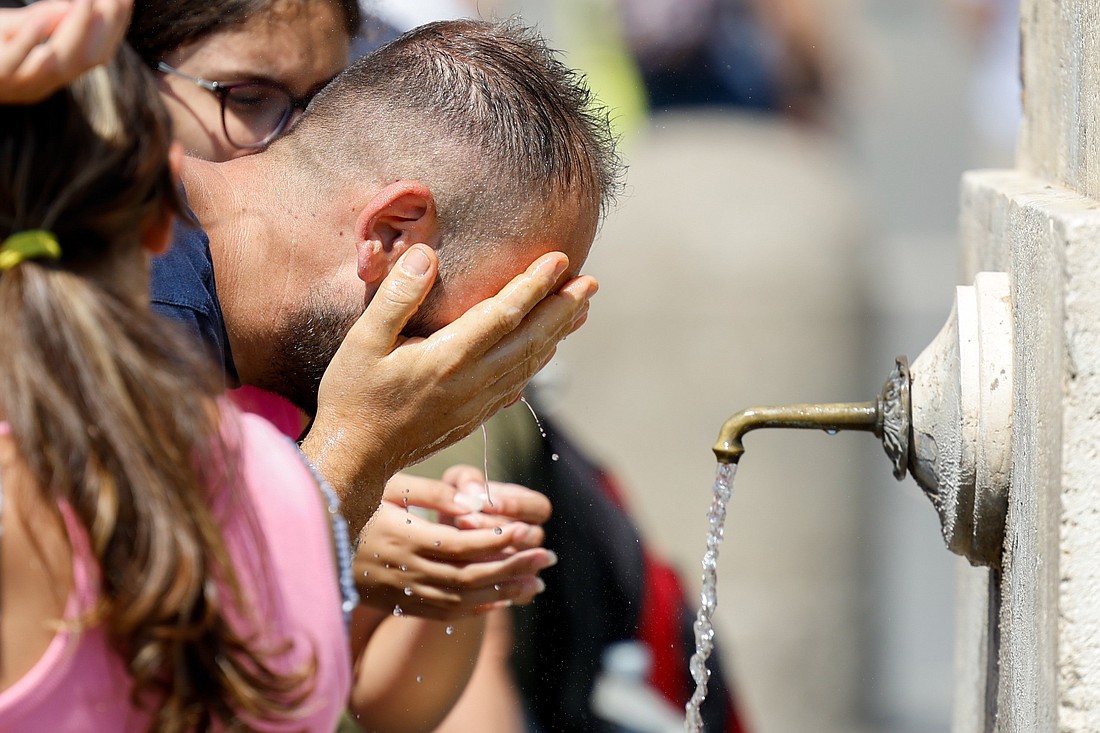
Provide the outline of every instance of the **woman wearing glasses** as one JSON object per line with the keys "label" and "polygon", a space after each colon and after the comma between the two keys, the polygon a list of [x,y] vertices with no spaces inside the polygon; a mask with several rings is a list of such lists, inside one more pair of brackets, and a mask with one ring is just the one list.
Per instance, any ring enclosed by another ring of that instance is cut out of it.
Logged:
{"label": "woman wearing glasses", "polygon": [[191,156],[218,161],[250,154],[287,130],[315,93],[347,65],[350,44],[360,25],[360,12],[355,0],[223,0],[212,2],[137,1],[128,39],[150,67],[160,73],[160,89],[172,117],[176,136]]}

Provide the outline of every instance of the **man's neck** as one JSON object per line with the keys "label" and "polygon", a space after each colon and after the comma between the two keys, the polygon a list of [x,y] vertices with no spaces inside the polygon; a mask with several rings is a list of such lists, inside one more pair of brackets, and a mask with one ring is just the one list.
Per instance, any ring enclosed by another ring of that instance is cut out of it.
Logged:
{"label": "man's neck", "polygon": [[[265,363],[270,357],[264,332],[272,311],[278,308],[278,292],[267,287],[267,266],[271,252],[280,251],[278,236],[287,233],[280,225],[286,218],[280,188],[271,184],[274,180],[262,155],[254,155],[222,163],[187,158],[181,172],[189,205],[209,238],[218,297],[224,316],[234,361],[242,383],[247,384],[256,372],[256,366]],[[282,219],[276,214],[280,209],[284,212]]]}

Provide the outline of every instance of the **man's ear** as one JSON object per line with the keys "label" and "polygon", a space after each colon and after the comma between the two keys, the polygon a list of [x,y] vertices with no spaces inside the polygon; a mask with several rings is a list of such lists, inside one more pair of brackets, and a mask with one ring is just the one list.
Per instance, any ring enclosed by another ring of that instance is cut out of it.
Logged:
{"label": "man's ear", "polygon": [[435,247],[438,242],[438,219],[434,197],[428,187],[417,181],[401,180],[385,186],[374,195],[359,214],[355,227],[359,278],[367,283],[380,282],[411,244],[422,243]]}
{"label": "man's ear", "polygon": [[[171,244],[174,215],[167,206],[162,206],[159,210],[152,212],[142,226],[141,239],[142,245],[147,252],[156,255],[162,254],[167,251]],[[168,163],[174,185],[180,186],[180,173],[184,154],[182,145],[177,142],[172,142],[168,150]]]}

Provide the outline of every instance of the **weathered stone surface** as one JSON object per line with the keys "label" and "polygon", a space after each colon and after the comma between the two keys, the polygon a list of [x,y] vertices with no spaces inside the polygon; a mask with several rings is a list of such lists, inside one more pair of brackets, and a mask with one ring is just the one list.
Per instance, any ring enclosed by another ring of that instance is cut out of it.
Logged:
{"label": "weathered stone surface", "polygon": [[[1100,405],[1100,290],[1100,203],[1021,172],[973,172],[964,179],[962,229],[970,268],[1003,269],[1011,274],[1016,313],[1014,478],[1006,535],[1004,571],[1000,587],[999,644],[987,670],[994,684],[984,702],[985,726],[994,713],[998,731],[1083,733],[1100,729],[1100,530],[1100,421],[1096,420]],[[990,638],[980,623],[972,623],[965,637],[959,637],[960,659],[974,661]],[[971,604],[982,601],[978,593],[960,609],[961,618],[981,618]],[[975,670],[964,665],[957,681],[960,686],[974,682]],[[982,726],[957,726],[957,731],[983,730]],[[980,715],[971,691],[971,715]]]}

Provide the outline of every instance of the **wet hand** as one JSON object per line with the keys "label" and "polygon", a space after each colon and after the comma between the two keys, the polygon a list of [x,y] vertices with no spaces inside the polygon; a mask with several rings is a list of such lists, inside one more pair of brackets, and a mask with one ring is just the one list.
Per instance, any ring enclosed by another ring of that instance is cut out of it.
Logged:
{"label": "wet hand", "polygon": [[562,253],[546,253],[498,293],[426,339],[404,337],[402,331],[434,283],[438,265],[435,254],[427,245],[413,245],[391,271],[327,368],[319,389],[317,417],[301,448],[339,492],[353,533],[359,531],[378,504],[385,481],[396,472],[463,438],[499,409],[517,400],[528,380],[551,359],[559,342],[583,323],[597,283],[585,275],[558,287],[569,261]]}
{"label": "wet hand", "polygon": [[[517,484],[486,481],[481,470],[469,465],[456,465],[446,471],[442,478],[443,483],[454,488],[452,506],[457,505],[460,509],[456,511],[441,506],[433,507],[442,514],[442,519],[462,529],[489,528],[499,527],[514,521],[523,522],[533,525],[540,525],[549,519],[553,509],[550,501],[541,493]],[[540,532],[538,543],[542,543],[541,528],[536,527]]]}
{"label": "wet hand", "polygon": [[[529,603],[544,587],[537,573],[557,562],[554,553],[541,547],[544,536],[542,528],[516,519],[520,515],[534,522],[546,520],[550,512],[549,502],[541,494],[517,485],[489,482],[498,511],[508,507],[517,515],[471,513],[480,498],[485,488],[480,472],[469,467],[458,467],[448,472],[449,476],[471,481],[463,488],[451,483],[398,474],[387,487],[386,499],[364,531],[355,564],[355,575],[363,603],[388,611],[400,606],[402,613],[450,621],[507,605]],[[425,519],[409,507],[418,507],[438,512],[442,519],[454,521],[454,526]],[[465,523],[475,529],[462,530],[457,526],[464,517],[478,516],[479,520]]]}
{"label": "wet hand", "polygon": [[390,611],[400,608],[401,613],[439,620],[455,619],[479,614],[494,608],[530,602],[546,587],[537,574],[558,562],[553,552],[539,546],[529,547],[536,538],[529,525],[514,523],[497,528],[464,530],[431,521],[384,501],[364,531],[354,565],[354,574],[363,604]]}

